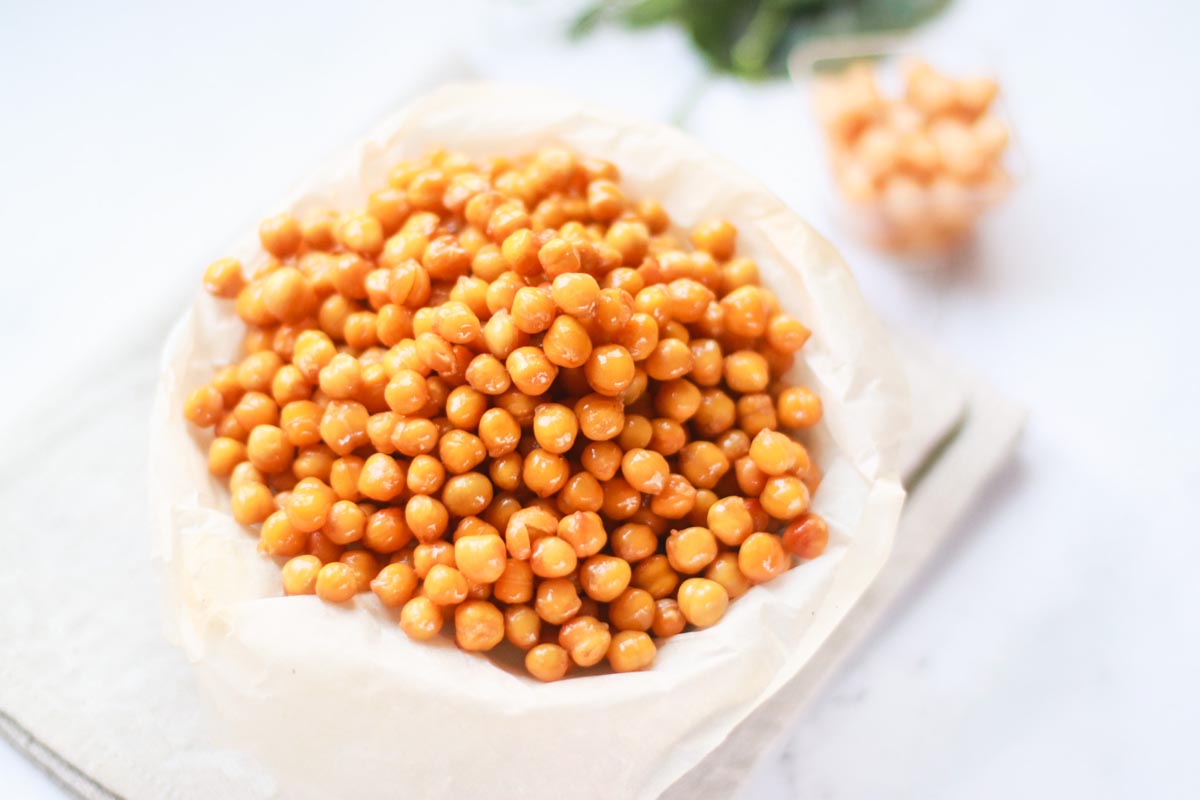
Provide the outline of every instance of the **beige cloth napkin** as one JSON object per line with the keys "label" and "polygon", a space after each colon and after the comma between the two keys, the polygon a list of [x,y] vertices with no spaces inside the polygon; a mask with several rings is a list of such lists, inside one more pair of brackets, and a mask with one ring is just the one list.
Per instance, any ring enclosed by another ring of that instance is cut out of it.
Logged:
{"label": "beige cloth napkin", "polygon": [[[0,617],[0,732],[72,793],[85,798],[256,798],[272,794],[273,778],[252,759],[225,746],[184,657],[163,638],[158,579],[150,563],[148,522],[145,518],[145,429],[157,368],[157,349],[168,326],[164,322],[115,352],[112,363],[98,363],[20,418],[6,421],[0,463],[0,505],[7,513],[0,540],[8,557],[0,572],[0,593],[7,605]],[[712,797],[732,795],[770,741],[781,735],[836,664],[853,649],[953,530],[954,524],[1009,454],[1024,415],[984,384],[962,375],[929,352],[910,344],[905,354],[917,409],[924,409],[905,454],[911,491],[892,558],[882,575],[813,660],[773,701],[738,727],[714,757],[673,785],[666,797]],[[225,771],[232,758],[237,774]]]}

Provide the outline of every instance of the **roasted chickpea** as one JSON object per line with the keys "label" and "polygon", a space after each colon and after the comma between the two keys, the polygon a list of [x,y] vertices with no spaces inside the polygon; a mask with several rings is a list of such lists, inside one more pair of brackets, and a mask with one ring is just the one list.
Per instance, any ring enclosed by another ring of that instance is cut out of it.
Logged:
{"label": "roasted chickpea", "polygon": [[717,539],[706,527],[691,527],[672,532],[666,542],[667,557],[671,567],[678,572],[685,574],[695,574],[700,572],[714,560],[717,554]]}
{"label": "roasted chickpea", "polygon": [[541,404],[536,410],[533,425],[533,433],[540,447],[550,453],[557,454],[567,453],[573,445],[579,429],[578,422],[573,411],[567,407],[556,403]]}
{"label": "roasted chickpea", "polygon": [[289,595],[298,595],[315,594],[318,575],[322,567],[322,562],[314,556],[308,555],[299,555],[289,560],[283,567],[281,575],[284,594]]}
{"label": "roasted chickpea", "polygon": [[657,496],[664,488],[671,469],[661,453],[639,448],[627,451],[624,455],[621,464],[622,474],[629,485],[640,492]]}
{"label": "roasted chickpea", "polygon": [[299,224],[296,219],[289,214],[283,213],[265,220],[260,224],[258,232],[260,241],[264,249],[272,255],[278,258],[285,258],[296,252],[302,242],[302,233]]}
{"label": "roasted chickpea", "polygon": [[785,572],[790,567],[790,559],[779,537],[766,532],[757,532],[750,535],[740,546],[738,552],[738,566],[743,575],[755,583],[765,582]]}
{"label": "roasted chickpea", "polygon": [[425,593],[431,600],[441,606],[454,605],[462,602],[467,598],[468,588],[467,580],[458,569],[444,564],[435,564],[429,570],[424,579],[422,586]]}
{"label": "roasted chickpea", "polygon": [[446,481],[442,491],[442,500],[450,514],[462,517],[481,513],[491,502],[494,492],[492,483],[487,477],[477,472],[469,472],[452,476]]}
{"label": "roasted chickpea", "polygon": [[678,474],[670,474],[667,479],[663,489],[658,495],[651,497],[650,508],[653,513],[668,519],[680,519],[686,516],[693,508],[696,498],[696,489],[690,484],[686,478]]}
{"label": "roasted chickpea", "polygon": [[[376,510],[366,518],[365,525],[361,539],[364,545],[375,552],[385,554],[398,552],[412,540],[413,535],[405,520],[403,510],[398,508],[390,507]],[[339,512],[337,503],[331,511],[331,520],[345,513],[347,523],[354,522],[354,515],[347,509]]]}
{"label": "roasted chickpea", "polygon": [[555,536],[542,536],[533,543],[530,563],[535,575],[546,578],[557,578],[566,576],[574,572],[577,564],[577,557],[571,544]]}
{"label": "roasted chickpea", "polygon": [[379,565],[374,555],[365,550],[350,550],[343,553],[339,560],[352,569],[356,580],[356,592],[364,592],[370,589],[371,583],[378,573]]}
{"label": "roasted chickpea", "polygon": [[623,403],[618,399],[594,393],[583,397],[575,404],[574,411],[579,423],[580,429],[584,436],[593,441],[604,441],[618,437],[624,425],[624,416]]}
{"label": "roasted chickpea", "polygon": [[771,476],[778,476],[786,474],[794,468],[796,456],[792,441],[786,435],[767,429],[763,429],[752,440],[749,456],[760,470]]}
{"label": "roasted chickpea", "polygon": [[222,394],[210,384],[195,389],[188,397],[184,405],[184,416],[190,423],[203,427],[208,427],[214,425],[220,420],[224,404]]}
{"label": "roasted chickpea", "polygon": [[484,651],[491,650],[503,641],[505,633],[505,621],[502,613],[495,605],[485,600],[469,600],[456,607],[454,616],[456,644],[465,651]]}
{"label": "roasted chickpea", "polygon": [[786,521],[792,520],[804,513],[809,507],[810,498],[808,489],[800,478],[788,475],[771,477],[766,480],[759,496],[763,509],[773,518]]}
{"label": "roasted chickpea", "polygon": [[820,399],[809,389],[802,387],[791,387],[782,391],[778,398],[778,416],[781,423],[787,427],[804,429],[812,427],[819,422],[822,416],[822,407]]}
{"label": "roasted chickpea", "polygon": [[678,606],[686,621],[700,628],[709,627],[721,619],[724,615],[729,603],[729,596],[725,588],[718,582],[704,578],[690,578],[680,585],[677,598]]}
{"label": "roasted chickpea", "polygon": [[551,625],[561,625],[578,613],[582,604],[574,584],[566,578],[550,578],[540,582],[536,589],[535,609],[540,618]]}
{"label": "roasted chickpea", "polygon": [[828,525],[822,517],[816,514],[809,513],[801,516],[790,523],[784,530],[782,536],[782,542],[785,549],[802,559],[808,560],[820,556],[824,551],[827,545],[829,536]]}
{"label": "roasted chickpea", "polygon": [[505,562],[504,570],[494,583],[493,590],[496,599],[506,603],[528,603],[533,597],[534,576],[529,562],[508,558]]}
{"label": "roasted chickpea", "polygon": [[285,512],[281,511],[275,511],[264,520],[261,528],[258,548],[260,552],[271,556],[294,557],[303,552],[307,539],[306,533],[296,529],[289,521]]}
{"label": "roasted chickpea", "polygon": [[529,650],[525,657],[525,665],[528,672],[536,679],[545,682],[550,682],[559,680],[565,676],[570,665],[570,661],[567,651],[559,645],[550,643],[544,643],[536,646]]}
{"label": "roasted chickpea", "polygon": [[445,506],[435,498],[418,494],[410,498],[405,505],[405,521],[415,537],[422,542],[432,542],[440,538],[448,526],[449,516]]}
{"label": "roasted chickpea", "polygon": [[486,457],[487,451],[481,439],[473,434],[460,430],[452,430],[441,437],[438,447],[438,456],[448,472],[452,474],[460,474],[470,471],[480,464]]}
{"label": "roasted chickpea", "polygon": [[540,348],[526,346],[517,348],[506,358],[506,367],[514,385],[526,395],[537,396],[547,392],[557,375],[558,367],[549,360]]}
{"label": "roasted chickpea", "polygon": [[743,396],[736,401],[737,423],[751,438],[764,429],[775,429],[778,424],[774,404],[768,394],[757,393]]}
{"label": "roasted chickpea", "polygon": [[573,662],[582,667],[590,667],[605,659],[611,642],[611,635],[607,624],[600,621],[593,616],[578,615],[560,627],[558,643],[567,650]]}
{"label": "roasted chickpea", "polygon": [[394,458],[383,453],[374,453],[365,460],[358,481],[358,490],[364,496],[382,502],[387,502],[399,496],[406,486],[407,472]]}
{"label": "roasted chickpea", "polygon": [[370,588],[385,606],[391,608],[399,608],[405,605],[413,596],[418,584],[418,579],[413,569],[410,565],[400,562],[394,562],[383,567],[371,581]]}
{"label": "roasted chickpea", "polygon": [[614,477],[620,468],[623,455],[621,448],[618,444],[610,441],[591,441],[586,443],[582,450],[581,461],[584,469],[601,481],[606,481]]}
{"label": "roasted chickpea", "polygon": [[345,602],[351,599],[358,591],[358,577],[355,571],[351,566],[339,561],[334,561],[323,565],[317,575],[315,588],[317,596],[326,602],[335,603]]}
{"label": "roasted chickpea", "polygon": [[628,350],[619,345],[602,345],[593,349],[584,367],[587,380],[592,389],[602,395],[611,396],[618,395],[632,383],[635,371],[635,364]]}
{"label": "roasted chickpea", "polygon": [[679,422],[673,419],[657,418],[651,421],[652,435],[649,448],[666,456],[672,456],[679,452],[686,444],[688,439],[687,432]]}
{"label": "roasted chickpea", "polygon": [[593,555],[584,562],[580,569],[579,577],[581,586],[587,595],[598,602],[610,602],[622,593],[630,584],[632,573],[629,563],[621,558],[603,555]]}
{"label": "roasted chickpea", "polygon": [[427,640],[437,635],[443,624],[443,617],[442,612],[438,605],[428,596],[415,596],[406,602],[401,610],[400,625],[405,634],[415,640]]}

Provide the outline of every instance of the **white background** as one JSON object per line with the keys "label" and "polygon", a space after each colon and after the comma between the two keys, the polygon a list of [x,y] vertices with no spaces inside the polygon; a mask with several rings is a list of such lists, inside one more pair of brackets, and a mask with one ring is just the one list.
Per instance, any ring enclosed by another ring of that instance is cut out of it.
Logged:
{"label": "white background", "polygon": [[[840,245],[883,316],[949,350],[1030,409],[1030,424],[1017,455],[921,584],[764,764],[746,797],[1200,797],[1195,737],[1200,718],[1200,531],[1196,484],[1200,446],[1200,358],[1197,354],[1200,65],[1194,35],[1200,15],[1192,2],[960,0],[916,41],[930,55],[977,49],[1000,75],[1027,166],[1018,191],[986,223],[970,253],[942,271],[914,270],[860,245],[839,227],[816,172],[806,107],[788,84],[749,85],[707,77],[682,36],[667,30],[634,37],[611,31],[569,48],[549,3],[240,3],[95,5],[2,1],[0,11],[0,335],[5,361],[0,413],[9,418],[80,363],[177,314],[222,241],[270,208],[273,199],[395,104],[407,78],[447,54],[458,53],[482,75],[553,85],[645,116],[667,118],[686,107],[689,130],[760,176]],[[0,785],[10,797],[60,797],[60,789],[0,744]],[[19,554],[7,554],[0,569],[19,569]]]}

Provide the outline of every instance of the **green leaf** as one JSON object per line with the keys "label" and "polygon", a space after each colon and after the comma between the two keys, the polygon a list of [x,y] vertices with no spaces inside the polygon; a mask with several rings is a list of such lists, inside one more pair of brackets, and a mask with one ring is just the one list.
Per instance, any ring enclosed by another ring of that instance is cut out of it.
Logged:
{"label": "green leaf", "polygon": [[600,2],[583,10],[569,25],[567,33],[569,38],[573,40],[579,39],[591,33],[604,19],[606,10],[604,4]]}
{"label": "green leaf", "polygon": [[791,14],[786,10],[768,2],[763,2],[758,8],[745,29],[732,46],[730,59],[733,69],[740,74],[756,77],[763,75],[770,60],[786,36]]}

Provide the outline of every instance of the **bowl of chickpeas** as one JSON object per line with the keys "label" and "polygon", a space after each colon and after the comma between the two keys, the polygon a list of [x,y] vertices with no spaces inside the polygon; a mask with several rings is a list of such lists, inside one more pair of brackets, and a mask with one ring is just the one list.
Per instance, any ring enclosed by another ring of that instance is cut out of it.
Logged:
{"label": "bowl of chickpeas", "polygon": [[[168,342],[154,441],[160,540],[178,638],[243,740],[269,763],[289,762],[284,785],[316,795],[359,785],[364,795],[386,794],[348,766],[331,778],[323,764],[296,763],[293,754],[327,732],[357,739],[350,765],[425,765],[420,795],[462,795],[500,777],[534,797],[550,791],[530,777],[551,770],[595,781],[586,796],[659,792],[801,667],[883,562],[903,496],[889,462],[907,413],[905,391],[883,337],[834,251],[768,193],[679,134],[528,89],[462,86],[442,90],[396,115],[202,271],[203,292]],[[579,756],[617,726],[637,722],[640,745]],[[532,759],[524,748],[551,725],[557,742]]]}

